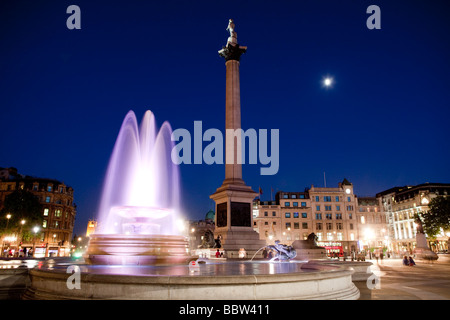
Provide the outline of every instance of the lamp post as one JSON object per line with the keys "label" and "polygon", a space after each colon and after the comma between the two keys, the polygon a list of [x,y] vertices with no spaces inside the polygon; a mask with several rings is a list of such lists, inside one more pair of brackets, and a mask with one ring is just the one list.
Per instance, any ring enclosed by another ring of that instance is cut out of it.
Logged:
{"label": "lamp post", "polygon": [[34,234],[33,241],[33,255],[35,255],[35,243],[38,230],[39,232],[39,227],[37,226],[36,225],[33,229]]}
{"label": "lamp post", "polygon": [[7,220],[6,229],[8,229],[9,220],[12,216],[12,215],[8,213],[6,216]]}

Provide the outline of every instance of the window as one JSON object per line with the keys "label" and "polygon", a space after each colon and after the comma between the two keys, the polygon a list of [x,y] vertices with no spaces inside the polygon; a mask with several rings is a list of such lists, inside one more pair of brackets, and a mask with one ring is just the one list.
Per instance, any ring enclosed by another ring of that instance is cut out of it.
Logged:
{"label": "window", "polygon": [[296,207],[298,207],[298,202],[293,202],[293,206]]}
{"label": "window", "polygon": [[332,230],[333,228],[333,224],[331,223],[326,223],[326,230]]}
{"label": "window", "polygon": [[47,227],[47,220],[43,220],[43,222],[42,227],[45,228]]}
{"label": "window", "polygon": [[49,210],[50,209],[46,208],[45,207],[43,215],[46,216],[50,215],[49,214]]}
{"label": "window", "polygon": [[289,212],[285,213],[285,218],[290,218],[291,216]]}
{"label": "window", "polygon": [[294,224],[294,229],[299,229],[299,224],[300,223],[296,222]]}
{"label": "window", "polygon": [[338,240],[342,241],[343,239],[343,233],[339,232],[337,234],[337,240]]}
{"label": "window", "polygon": [[288,199],[288,195],[287,194],[283,194],[283,199]]}
{"label": "window", "polygon": [[302,194],[298,197],[301,199],[305,199],[305,195],[303,194]]}
{"label": "window", "polygon": [[316,230],[322,230],[322,223],[316,223]]}
{"label": "window", "polygon": [[355,240],[355,237],[353,233],[351,233],[350,236],[350,240],[353,240],[351,241]]}
{"label": "window", "polygon": [[342,214],[341,213],[337,213],[336,215],[336,219],[338,220],[342,220]]}
{"label": "window", "polygon": [[316,211],[320,211],[320,205],[317,205],[316,207]]}
{"label": "window", "polygon": [[333,240],[333,236],[331,232],[328,232],[327,235],[327,240],[330,240],[328,241]]}
{"label": "window", "polygon": [[332,209],[331,210],[332,206],[330,205],[326,205],[325,207],[325,211],[331,211]]}
{"label": "window", "polygon": [[33,191],[38,191],[38,186],[39,185],[35,184],[33,186]]}
{"label": "window", "polygon": [[350,202],[351,202],[351,197],[347,197],[347,201]]}
{"label": "window", "polygon": [[276,212],[274,210],[272,213],[273,218],[274,217],[276,216]]}
{"label": "window", "polygon": [[307,218],[307,213],[305,212],[302,213],[302,218]]}
{"label": "window", "polygon": [[265,220],[264,225],[268,226],[268,222],[266,221]]}
{"label": "window", "polygon": [[50,192],[52,191],[52,185],[48,185],[47,187],[47,191]]}
{"label": "window", "polygon": [[326,214],[326,219],[328,220],[332,220],[332,214]]}
{"label": "window", "polygon": [[49,196],[48,195],[45,199],[46,204],[47,203],[50,203],[51,197]]}
{"label": "window", "polygon": [[341,223],[336,223],[336,229],[338,230],[342,230],[343,228],[343,224]]}
{"label": "window", "polygon": [[55,217],[59,218],[60,216],[61,218],[61,209],[56,209],[55,212]]}
{"label": "window", "polygon": [[264,212],[264,216],[267,217],[268,216],[268,212]]}
{"label": "window", "polygon": [[349,215],[349,219],[352,219],[352,213],[347,214]]}
{"label": "window", "polygon": [[324,196],[324,202],[331,202],[331,196]]}
{"label": "window", "polygon": [[308,223],[304,222],[302,224],[302,229],[308,229]]}
{"label": "window", "polygon": [[350,230],[353,230],[353,224],[352,223],[348,226],[350,226]]}
{"label": "window", "polygon": [[299,218],[299,213],[298,212],[294,212],[293,215],[294,218]]}
{"label": "window", "polygon": [[290,202],[285,202],[285,207],[289,207],[290,206]]}
{"label": "window", "polygon": [[322,220],[322,214],[320,213],[316,213],[315,217],[316,215],[316,220]]}
{"label": "window", "polygon": [[317,241],[322,241],[323,240],[323,236],[321,232],[319,233],[317,233],[317,238],[318,236]]}
{"label": "window", "polygon": [[361,216],[361,224],[365,224],[365,217],[363,216]]}
{"label": "window", "polygon": [[318,202],[320,201],[320,197],[319,196],[315,196],[315,201]]}
{"label": "window", "polygon": [[339,196],[336,196],[335,199],[336,202],[339,202]]}
{"label": "window", "polygon": [[286,229],[290,229],[291,227],[291,223],[289,222],[288,221],[285,225]]}
{"label": "window", "polygon": [[306,207],[306,202],[301,202],[301,207]]}
{"label": "window", "polygon": [[336,211],[340,211],[340,205],[336,205]]}
{"label": "window", "polygon": [[347,206],[347,211],[353,211],[353,206],[349,205],[351,206]]}
{"label": "window", "polygon": [[293,194],[292,196],[291,194],[291,199],[296,199],[297,198],[295,194]]}

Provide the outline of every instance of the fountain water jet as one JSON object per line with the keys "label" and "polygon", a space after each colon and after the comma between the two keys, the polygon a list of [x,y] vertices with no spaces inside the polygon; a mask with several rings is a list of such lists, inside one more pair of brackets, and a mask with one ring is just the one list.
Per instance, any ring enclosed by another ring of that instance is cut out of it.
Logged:
{"label": "fountain water jet", "polygon": [[158,134],[156,132],[155,117],[151,111],[146,111],[140,126],[133,111],[129,111],[124,119],[114,147],[106,174],[99,210],[99,223],[98,231],[92,235],[85,258],[88,263],[95,264],[151,264],[184,263],[190,260],[188,240],[180,233],[176,222],[179,218],[179,175],[178,168],[171,160],[171,152],[173,145],[171,138],[172,130],[168,122],[164,122]]}

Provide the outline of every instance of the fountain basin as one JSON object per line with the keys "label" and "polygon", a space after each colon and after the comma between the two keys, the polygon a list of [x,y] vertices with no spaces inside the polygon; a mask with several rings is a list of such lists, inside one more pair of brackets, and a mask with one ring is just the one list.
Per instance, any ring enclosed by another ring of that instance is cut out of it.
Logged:
{"label": "fountain basin", "polygon": [[111,234],[91,234],[90,240],[87,252],[86,251],[85,259],[88,264],[105,265],[154,265],[177,264],[186,264],[195,258],[190,255],[189,250],[189,243],[186,237],[182,236],[170,235]]}
{"label": "fountain basin", "polygon": [[72,275],[65,272],[68,265],[61,265],[49,267],[41,266],[30,271],[32,283],[24,295],[24,299],[113,299],[176,300],[245,300],[286,299],[317,299],[321,300],[332,299],[358,299],[360,295],[351,278],[354,271],[350,268],[329,265],[307,264],[303,262],[250,262],[236,262],[201,264],[197,272],[190,271],[188,265],[160,266],[107,266],[79,265],[81,271],[80,280],[81,288],[69,290],[67,286],[67,279]]}

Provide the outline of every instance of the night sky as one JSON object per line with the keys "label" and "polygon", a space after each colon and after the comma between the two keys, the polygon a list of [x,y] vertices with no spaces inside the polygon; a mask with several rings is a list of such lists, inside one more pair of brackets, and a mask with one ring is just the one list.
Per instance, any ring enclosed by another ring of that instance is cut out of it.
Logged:
{"label": "night sky", "polygon": [[[23,174],[60,180],[74,188],[78,212],[74,233],[84,233],[88,219],[96,217],[104,177],[110,156],[123,119],[129,110],[134,110],[139,120],[148,109],[154,112],[159,127],[166,119],[174,128],[186,128],[193,134],[194,121],[203,121],[203,129],[225,127],[225,62],[217,53],[226,43],[228,18],[234,18],[239,44],[249,47],[240,63],[242,123],[243,129],[280,129],[280,168],[275,176],[260,176],[260,165],[244,165],[244,180],[256,191],[261,187],[263,200],[270,200],[270,190],[303,191],[305,187],[324,185],[324,171],[328,187],[335,187],[344,177],[354,184],[355,193],[360,196],[372,196],[391,187],[432,182],[450,182],[449,116],[450,98],[450,25],[448,1],[349,1],[216,1],[206,0],[184,1],[81,1],[32,1],[2,0],[0,6],[0,167],[15,167]],[[223,183],[224,165],[180,165],[183,207],[189,219],[202,219],[215,203],[208,197]],[[66,8],[74,3],[81,8],[81,30],[68,30]],[[381,30],[368,30],[366,8],[373,3],[381,8]],[[322,81],[326,75],[334,78],[333,88],[323,88]]]}

